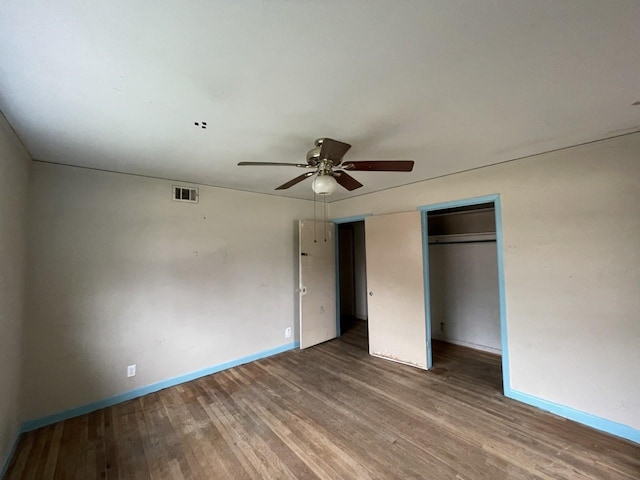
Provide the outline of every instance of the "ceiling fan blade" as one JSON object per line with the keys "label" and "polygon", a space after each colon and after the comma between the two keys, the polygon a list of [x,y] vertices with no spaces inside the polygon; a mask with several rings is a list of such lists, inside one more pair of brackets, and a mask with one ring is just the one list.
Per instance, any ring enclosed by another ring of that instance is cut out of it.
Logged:
{"label": "ceiling fan blade", "polygon": [[350,171],[379,171],[402,172],[408,172],[412,171],[414,165],[414,161],[396,160],[386,160],[381,161],[355,161],[346,163],[340,167]]}
{"label": "ceiling fan blade", "polygon": [[346,153],[351,147],[351,145],[346,143],[335,140],[328,138],[324,138],[321,147],[320,155],[320,159],[328,159],[332,161],[333,165],[339,165],[343,157]]}
{"label": "ceiling fan blade", "polygon": [[361,183],[354,178],[343,171],[338,171],[334,173],[334,177],[338,183],[346,189],[352,191],[363,186]]}
{"label": "ceiling fan blade", "polygon": [[307,178],[315,174],[315,172],[308,172],[306,173],[301,175],[295,178],[276,188],[275,190],[282,190],[287,189],[293,186]]}
{"label": "ceiling fan blade", "polygon": [[311,167],[307,164],[285,163],[277,162],[239,162],[237,166],[292,166],[304,168],[309,168]]}

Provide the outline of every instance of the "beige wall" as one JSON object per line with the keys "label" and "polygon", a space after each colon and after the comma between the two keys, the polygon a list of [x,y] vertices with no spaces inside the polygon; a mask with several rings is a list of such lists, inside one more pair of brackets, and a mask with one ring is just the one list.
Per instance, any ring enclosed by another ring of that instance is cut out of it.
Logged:
{"label": "beige wall", "polygon": [[501,194],[508,343],[512,389],[635,428],[640,428],[640,331],[640,140],[640,133],[547,154],[332,203],[331,213],[334,218],[370,213],[377,214],[411,210],[422,205],[497,193]]}
{"label": "beige wall", "polygon": [[[285,327],[295,327],[297,300],[295,277],[298,258],[295,219],[310,216],[311,202],[202,186],[199,205],[171,201],[172,182],[40,163],[34,163],[31,188],[29,295],[28,320],[25,327],[27,357],[24,378],[25,420],[37,418],[292,342],[284,337]],[[137,376],[126,379],[126,366],[137,363]]]}
{"label": "beige wall", "polygon": [[[296,325],[295,275],[297,262],[294,218],[306,218],[313,209],[308,202],[201,186],[201,204],[189,205],[170,201],[171,182],[37,163],[32,167],[28,280],[28,319],[25,323],[23,393],[28,404],[22,419],[37,418],[206,367],[285,344],[284,328]],[[501,195],[511,387],[515,390],[640,429],[640,329],[640,197],[640,135],[635,134],[333,203],[331,217],[406,211],[427,204],[497,193]],[[3,387],[0,395],[2,452],[17,432],[22,280],[24,245],[23,225],[28,155],[4,122],[0,141],[2,196],[0,207],[1,298],[0,372]],[[126,379],[126,364],[137,363],[138,376]]]}
{"label": "beige wall", "polygon": [[28,172],[31,160],[29,155],[9,126],[4,116],[0,112],[0,471],[18,435],[20,415],[19,400],[23,312],[25,287],[24,278],[26,252],[25,247],[27,196]]}

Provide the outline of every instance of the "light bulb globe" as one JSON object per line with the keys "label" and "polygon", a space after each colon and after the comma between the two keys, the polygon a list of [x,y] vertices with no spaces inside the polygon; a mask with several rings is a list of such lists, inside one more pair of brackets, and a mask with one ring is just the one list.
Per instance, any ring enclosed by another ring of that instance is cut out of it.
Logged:
{"label": "light bulb globe", "polygon": [[312,184],[312,188],[315,193],[319,195],[331,195],[336,190],[337,186],[337,182],[333,176],[329,174],[318,174],[315,178]]}

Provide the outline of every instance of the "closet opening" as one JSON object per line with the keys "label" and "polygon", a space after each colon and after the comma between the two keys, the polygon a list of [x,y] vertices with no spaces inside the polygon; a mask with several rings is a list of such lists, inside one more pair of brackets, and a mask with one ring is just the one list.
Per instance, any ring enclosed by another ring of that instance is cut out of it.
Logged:
{"label": "closet opening", "polygon": [[[365,229],[364,220],[337,224],[338,289],[339,335],[349,334],[367,337],[367,321],[368,317],[367,304],[366,254],[365,247]],[[361,338],[361,342],[368,350],[368,338]]]}
{"label": "closet opening", "polygon": [[493,202],[427,211],[429,274],[429,298],[432,364],[434,372],[446,371],[452,368],[462,369],[471,376],[486,376],[487,383],[502,391],[500,294],[499,289],[495,206]]}

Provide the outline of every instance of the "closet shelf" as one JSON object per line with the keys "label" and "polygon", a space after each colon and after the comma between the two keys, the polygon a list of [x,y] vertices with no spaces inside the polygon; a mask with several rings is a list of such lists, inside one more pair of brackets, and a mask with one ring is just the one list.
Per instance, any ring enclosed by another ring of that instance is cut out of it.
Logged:
{"label": "closet shelf", "polygon": [[496,242],[496,232],[479,232],[477,233],[454,234],[442,235],[434,235],[428,237],[428,244],[442,244],[465,243],[471,243]]}

